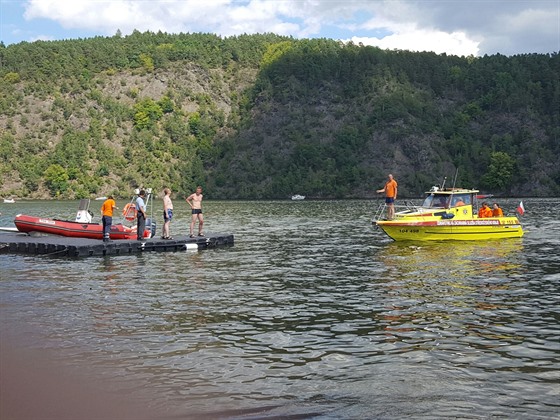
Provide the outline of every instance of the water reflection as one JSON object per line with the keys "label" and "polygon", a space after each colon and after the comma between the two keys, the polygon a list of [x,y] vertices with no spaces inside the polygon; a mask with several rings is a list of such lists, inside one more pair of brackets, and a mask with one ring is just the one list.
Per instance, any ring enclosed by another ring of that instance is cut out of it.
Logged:
{"label": "water reflection", "polygon": [[521,274],[523,270],[524,252],[522,239],[513,239],[508,241],[472,242],[460,242],[450,243],[440,242],[421,244],[416,244],[393,242],[382,248],[378,254],[380,259],[391,272],[391,278],[412,280],[417,279],[434,279],[446,281],[459,281],[474,278],[501,277],[505,278]]}
{"label": "water reflection", "polygon": [[514,296],[503,300],[502,295],[515,295],[516,280],[525,270],[524,265],[523,244],[521,240],[484,243],[433,243],[422,245],[415,245],[395,243],[390,244],[380,251],[379,256],[389,273],[385,282],[376,285],[385,291],[385,312],[383,316],[386,325],[385,330],[393,332],[395,340],[404,333],[417,332],[423,330],[440,331],[445,330],[447,334],[455,328],[463,329],[479,336],[507,338],[505,334],[495,334],[472,324],[473,314],[479,314],[486,320],[495,314],[506,310],[519,299]]}
{"label": "water reflection", "polygon": [[[117,388],[148,391],[154,408],[181,418],[241,418],[268,417],[371,418],[373,412],[382,417],[549,417],[559,410],[553,381],[558,380],[558,269],[557,239],[544,234],[556,225],[552,218],[522,239],[483,243],[400,244],[373,235],[366,215],[369,202],[267,202],[208,203],[208,222],[216,231],[235,232],[236,246],[195,253],[159,253],[65,261],[37,257],[1,255],[2,327],[36,325],[34,345],[50,347],[65,355],[65,363],[96,366]],[[179,213],[174,230],[188,229],[188,220]]]}

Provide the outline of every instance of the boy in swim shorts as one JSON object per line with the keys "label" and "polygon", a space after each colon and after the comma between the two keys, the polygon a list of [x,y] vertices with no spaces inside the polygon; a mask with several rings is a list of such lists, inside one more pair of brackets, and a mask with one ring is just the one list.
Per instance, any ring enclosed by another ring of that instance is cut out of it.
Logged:
{"label": "boy in swim shorts", "polygon": [[192,218],[190,226],[190,237],[193,238],[194,236],[194,227],[197,219],[199,223],[198,230],[198,236],[204,236],[202,231],[204,222],[201,205],[202,200],[203,196],[202,191],[202,187],[198,186],[195,193],[186,198],[186,202],[189,204],[192,210]]}
{"label": "boy in swim shorts", "polygon": [[164,194],[163,203],[163,213],[164,223],[162,231],[162,239],[174,239],[170,235],[170,223],[172,219],[173,215],[173,206],[172,201],[170,197],[171,191],[168,187],[163,190]]}

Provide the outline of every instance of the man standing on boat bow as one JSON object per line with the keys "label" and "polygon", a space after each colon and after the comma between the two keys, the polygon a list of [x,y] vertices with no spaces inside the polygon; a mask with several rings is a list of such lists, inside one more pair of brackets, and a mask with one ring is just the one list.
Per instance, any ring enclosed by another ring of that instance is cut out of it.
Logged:
{"label": "man standing on boat bow", "polygon": [[387,206],[388,218],[390,220],[394,219],[395,212],[394,203],[397,197],[397,191],[398,185],[392,174],[388,174],[388,180],[385,185],[383,189],[376,190],[377,193],[385,193],[385,202]]}

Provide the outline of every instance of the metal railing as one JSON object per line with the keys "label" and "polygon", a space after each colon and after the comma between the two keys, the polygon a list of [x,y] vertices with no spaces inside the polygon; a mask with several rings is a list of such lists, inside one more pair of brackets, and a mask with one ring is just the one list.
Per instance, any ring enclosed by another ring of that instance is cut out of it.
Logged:
{"label": "metal railing", "polygon": [[[418,211],[419,207],[418,205],[410,201],[403,201],[402,204],[394,204],[395,213],[407,211],[414,212]],[[373,224],[380,220],[387,220],[386,213],[387,215],[387,205],[383,200],[379,205],[375,211],[372,220]]]}

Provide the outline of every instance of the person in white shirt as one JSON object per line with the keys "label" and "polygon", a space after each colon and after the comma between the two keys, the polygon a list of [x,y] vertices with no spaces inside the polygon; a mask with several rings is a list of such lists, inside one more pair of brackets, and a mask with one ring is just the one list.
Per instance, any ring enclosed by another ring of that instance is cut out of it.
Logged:
{"label": "person in white shirt", "polygon": [[145,191],[141,189],[136,200],[137,220],[137,240],[144,240],[144,234],[146,222],[146,205],[144,200],[145,196]]}

